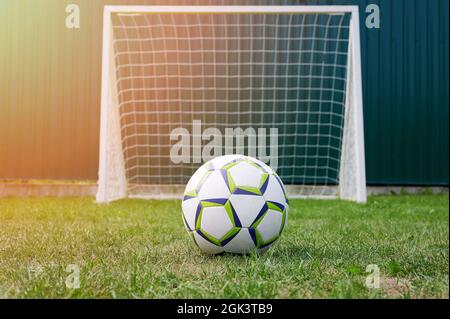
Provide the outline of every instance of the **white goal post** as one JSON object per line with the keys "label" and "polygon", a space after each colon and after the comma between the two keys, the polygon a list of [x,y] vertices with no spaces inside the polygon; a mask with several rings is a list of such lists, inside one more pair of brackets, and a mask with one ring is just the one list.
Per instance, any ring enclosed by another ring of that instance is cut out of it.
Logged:
{"label": "white goal post", "polygon": [[[207,159],[223,154],[246,153],[274,165],[292,197],[340,198],[365,203],[366,189],[359,15],[358,6],[104,6],[99,171],[97,201],[103,203],[127,197],[142,198],[180,198],[183,187],[193,172]],[[258,152],[251,150],[250,143],[257,144]]]}

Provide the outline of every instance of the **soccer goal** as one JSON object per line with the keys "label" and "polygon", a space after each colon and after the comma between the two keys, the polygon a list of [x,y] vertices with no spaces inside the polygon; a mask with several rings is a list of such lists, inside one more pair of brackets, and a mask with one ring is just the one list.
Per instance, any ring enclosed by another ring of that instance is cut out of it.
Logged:
{"label": "soccer goal", "polygon": [[287,186],[290,197],[340,198],[362,202],[366,201],[359,19],[358,6],[105,6],[104,13],[102,88],[98,202],[108,202],[126,197],[149,198],[169,198],[181,195],[184,187],[192,174],[203,162],[216,156],[237,153],[256,157],[272,166]]}

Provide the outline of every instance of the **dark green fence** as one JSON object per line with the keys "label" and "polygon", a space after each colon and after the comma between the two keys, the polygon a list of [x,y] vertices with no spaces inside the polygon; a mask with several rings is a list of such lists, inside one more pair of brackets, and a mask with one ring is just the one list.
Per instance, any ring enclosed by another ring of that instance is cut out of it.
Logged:
{"label": "dark green fence", "polygon": [[[283,1],[269,0],[203,0],[195,1],[167,0],[163,1],[127,0],[73,0],[81,7],[82,25],[80,30],[67,30],[64,26],[65,2],[58,0],[24,0],[20,1],[0,1],[0,178],[23,178],[96,179],[98,166],[102,9],[104,4],[235,4],[317,4],[340,5],[356,4],[360,5],[363,70],[364,110],[367,178],[369,184],[424,185],[448,185],[449,49],[448,0]],[[380,9],[380,28],[367,29],[365,22],[367,16],[366,7],[375,3]]]}

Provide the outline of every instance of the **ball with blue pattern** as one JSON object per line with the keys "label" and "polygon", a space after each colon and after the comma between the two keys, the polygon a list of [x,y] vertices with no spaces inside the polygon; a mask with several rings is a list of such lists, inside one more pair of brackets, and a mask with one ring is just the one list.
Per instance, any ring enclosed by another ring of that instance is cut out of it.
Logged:
{"label": "ball with blue pattern", "polygon": [[268,165],[254,158],[241,155],[226,155],[214,159],[206,163],[195,172],[187,184],[182,203],[183,219],[186,229],[200,250],[207,254],[233,253],[240,254],[247,254],[253,251],[265,251],[278,240],[287,222],[289,203],[284,185],[279,177]]}

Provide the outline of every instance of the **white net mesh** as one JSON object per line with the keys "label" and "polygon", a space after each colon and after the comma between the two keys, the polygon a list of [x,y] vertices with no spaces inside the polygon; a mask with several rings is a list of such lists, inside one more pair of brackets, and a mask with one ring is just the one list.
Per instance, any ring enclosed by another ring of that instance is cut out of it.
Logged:
{"label": "white net mesh", "polygon": [[[275,14],[249,13],[235,14],[161,13],[114,13],[112,17],[112,59],[118,111],[123,161],[128,195],[145,197],[150,190],[149,185],[181,185],[186,183],[194,171],[206,160],[222,154],[239,153],[256,156],[274,166],[285,184],[296,185],[296,193],[304,195],[337,195],[341,176],[340,172],[347,102],[346,96],[349,54],[350,14],[304,13]],[[245,144],[236,145],[240,137]]]}

